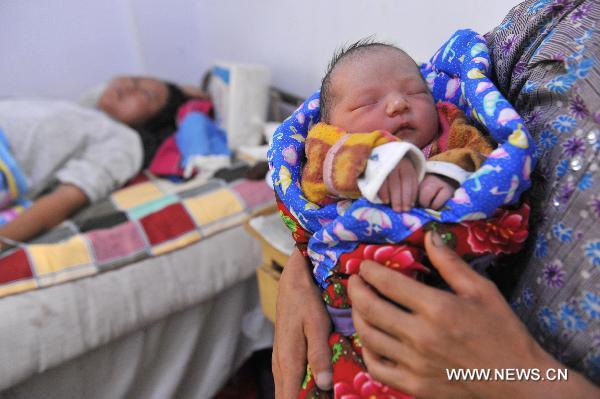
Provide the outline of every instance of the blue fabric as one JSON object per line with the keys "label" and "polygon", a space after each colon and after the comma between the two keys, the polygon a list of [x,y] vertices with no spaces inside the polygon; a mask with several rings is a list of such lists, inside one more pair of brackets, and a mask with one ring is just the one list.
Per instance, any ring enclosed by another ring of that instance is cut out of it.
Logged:
{"label": "blue fabric", "polygon": [[[9,143],[2,129],[0,128],[0,197],[0,209],[4,209],[7,205],[12,205],[16,203],[26,203],[29,202],[23,198],[28,189],[28,185],[25,176],[12,155]],[[9,182],[13,182],[11,185]]]}
{"label": "blue fabric", "polygon": [[230,155],[230,151],[227,145],[227,138],[224,130],[220,128],[208,117],[202,113],[198,112],[190,112],[182,119],[175,137],[176,144],[182,154],[181,167],[185,168],[190,158],[196,155]]}
{"label": "blue fabric", "polygon": [[309,255],[314,266],[314,275],[320,285],[324,288],[341,254],[352,251],[360,242],[379,243],[398,243],[430,221],[451,222],[484,219],[490,217],[498,207],[518,202],[521,194],[531,186],[530,174],[535,165],[535,146],[521,118],[490,80],[490,57],[484,38],[470,30],[459,30],[450,38],[421,70],[429,85],[436,101],[449,101],[457,105],[469,116],[483,125],[500,145],[488,158],[481,168],[464,182],[440,212],[417,208],[401,213],[394,212],[388,205],[372,204],[363,198],[353,201],[342,201],[322,207],[308,201],[303,195],[300,185],[304,154],[304,141],[311,126],[319,120],[319,92],[315,93],[276,130],[269,154],[269,161],[276,193],[302,226],[314,235],[309,242]]}

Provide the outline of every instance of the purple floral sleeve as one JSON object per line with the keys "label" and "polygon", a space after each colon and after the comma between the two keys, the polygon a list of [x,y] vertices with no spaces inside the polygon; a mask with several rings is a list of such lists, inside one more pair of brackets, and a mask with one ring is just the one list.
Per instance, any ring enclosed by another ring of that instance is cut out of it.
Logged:
{"label": "purple floral sleeve", "polygon": [[525,267],[512,297],[513,308],[540,344],[560,361],[584,373],[596,383],[600,383],[600,177],[598,173],[600,138],[600,1],[528,0],[515,7],[497,28],[486,36],[494,62],[498,87],[525,119],[528,127],[538,144],[538,164],[531,194],[533,208],[532,231]]}

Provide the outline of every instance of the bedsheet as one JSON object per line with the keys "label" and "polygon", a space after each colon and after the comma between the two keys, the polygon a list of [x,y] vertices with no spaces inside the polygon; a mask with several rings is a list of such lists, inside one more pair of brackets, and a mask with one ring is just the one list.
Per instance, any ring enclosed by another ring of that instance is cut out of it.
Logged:
{"label": "bedsheet", "polygon": [[135,331],[74,359],[63,363],[44,372],[34,375],[18,384],[0,392],[0,399],[166,399],[170,398],[183,399],[212,398],[232,375],[254,351],[272,346],[272,325],[267,319],[257,320],[249,330],[247,320],[257,312],[262,317],[258,300],[256,280],[253,276],[238,283],[195,306],[168,316],[146,327]]}
{"label": "bedsheet", "polygon": [[255,211],[274,203],[273,193],[263,180],[253,181],[242,179],[228,182],[227,179],[195,180],[182,184],[175,184],[167,180],[152,177],[146,181],[116,191],[108,198],[88,208],[73,218],[28,244],[19,244],[16,249],[0,254],[0,296],[23,292],[105,272],[133,262],[171,252],[242,223]]}
{"label": "bedsheet", "polygon": [[[252,303],[257,304],[256,290],[244,289],[245,301],[240,301],[231,289],[252,276],[261,260],[260,245],[240,225],[176,251],[146,259],[112,271],[46,288],[9,296],[0,300],[0,392],[27,380],[54,370],[91,352],[113,344],[123,337],[144,330],[186,309],[197,307],[200,314],[230,306],[219,302]],[[228,356],[241,348],[241,339],[258,342],[271,336],[255,328],[246,328],[244,334],[235,326],[222,330],[214,329],[218,326],[223,327],[226,320],[216,323],[217,318],[226,319],[235,316],[234,307],[209,318],[197,338],[207,349],[199,353],[195,362],[205,362],[211,374],[192,376],[207,383],[206,377],[218,375],[222,383],[233,370],[228,368]],[[118,368],[112,369],[103,363],[99,377],[105,384],[122,383],[129,384],[127,389],[141,389],[148,381],[149,370],[138,370],[137,366],[151,368],[160,363],[166,368],[169,362],[158,359],[161,355],[168,356],[181,350],[152,351],[152,342],[148,342],[148,352],[139,353],[148,357],[142,362],[133,364],[134,368],[120,367],[130,363],[127,353],[131,348],[128,343],[125,352],[112,350],[112,362]],[[45,398],[96,397],[92,394],[80,396],[76,391],[82,387],[93,387],[94,381],[84,382],[72,387],[71,396],[61,396],[58,389],[46,392]],[[229,355],[214,359],[205,354],[209,348],[227,345]],[[165,343],[163,333],[151,339],[157,347]],[[111,396],[109,386],[97,392],[106,394],[103,398],[130,397],[126,396]],[[95,368],[94,363],[85,363],[87,368]],[[82,374],[91,374],[93,370],[82,370]],[[56,385],[65,388],[62,381],[56,381]],[[179,345],[189,341],[180,337]],[[135,381],[128,380],[125,376],[136,377]],[[178,364],[191,366],[189,361]],[[188,353],[194,351],[191,344]],[[152,397],[142,395],[131,397]]]}

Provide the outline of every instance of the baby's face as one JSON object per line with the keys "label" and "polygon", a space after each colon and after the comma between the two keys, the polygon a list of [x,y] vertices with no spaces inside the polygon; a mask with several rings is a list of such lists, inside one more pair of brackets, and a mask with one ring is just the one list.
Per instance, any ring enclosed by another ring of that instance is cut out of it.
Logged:
{"label": "baby's face", "polygon": [[331,95],[333,100],[328,122],[350,133],[362,133],[377,130],[385,130],[399,138],[410,142],[421,148],[429,144],[438,134],[439,125],[437,112],[433,98],[416,65],[409,57],[394,49],[388,48],[378,48],[345,61],[337,66],[332,75]]}

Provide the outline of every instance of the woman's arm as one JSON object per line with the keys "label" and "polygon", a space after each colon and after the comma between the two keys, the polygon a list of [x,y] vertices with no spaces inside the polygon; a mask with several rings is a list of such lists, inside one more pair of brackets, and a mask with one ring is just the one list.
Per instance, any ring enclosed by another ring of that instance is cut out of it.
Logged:
{"label": "woman's arm", "polygon": [[179,86],[183,92],[189,96],[200,99],[208,99],[209,97],[208,93],[204,92],[202,89],[192,85],[181,85],[183,86]]}
{"label": "woman's arm", "polygon": [[300,385],[305,374],[307,359],[315,376],[317,385],[323,389],[331,389],[332,380],[331,361],[331,352],[328,345],[329,334],[331,330],[330,321],[317,288],[309,271],[307,261],[299,251],[295,250],[290,257],[283,271],[279,284],[279,291],[277,302],[274,342],[273,346],[272,365],[277,399],[295,399],[300,391]]}
{"label": "woman's arm", "polygon": [[[88,199],[84,192],[76,186],[69,184],[61,184],[53,191],[41,197],[34,202],[33,205],[13,220],[0,228],[0,236],[17,241],[25,241],[32,238],[45,231],[57,225],[88,203]],[[1,244],[0,248],[5,244]]]}
{"label": "woman's arm", "polygon": [[[452,288],[454,293],[430,287],[370,261],[362,262],[360,276],[352,276],[349,285],[349,293],[353,303],[353,320],[364,347],[363,353],[369,372],[378,380],[420,398],[484,397],[489,398],[585,398],[600,397],[600,390],[574,370],[568,370],[568,381],[450,381],[447,372],[453,369],[506,369],[521,370],[539,369],[543,378],[547,369],[562,369],[566,368],[541,348],[513,312],[493,283],[474,272],[456,253],[445,246],[439,235],[430,233],[426,239],[426,250],[433,265]],[[402,305],[408,312],[395,304]]]}

